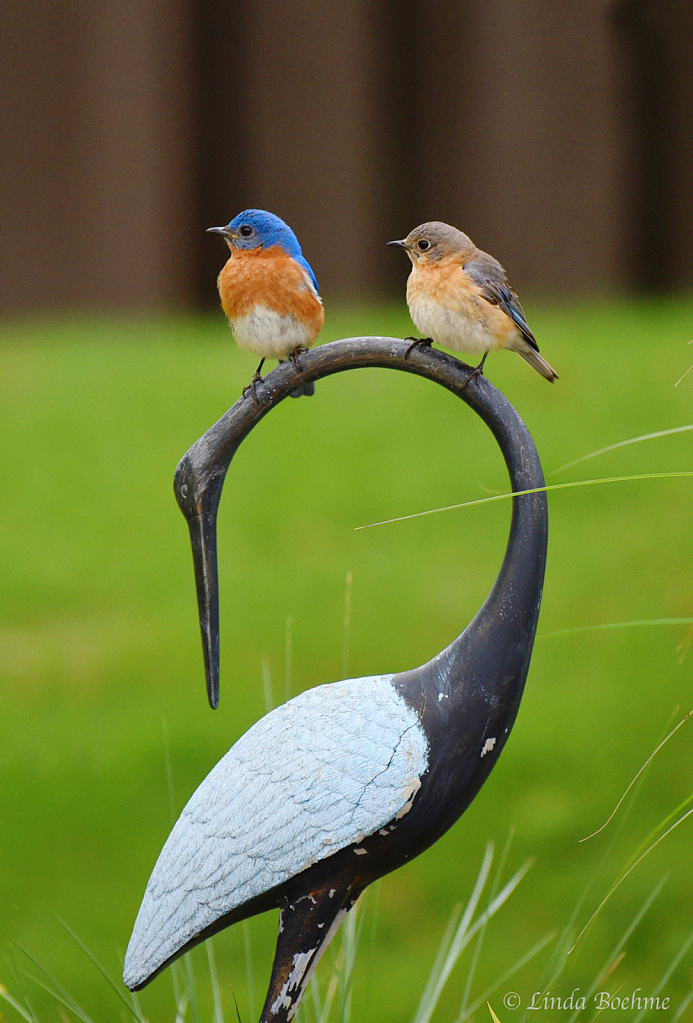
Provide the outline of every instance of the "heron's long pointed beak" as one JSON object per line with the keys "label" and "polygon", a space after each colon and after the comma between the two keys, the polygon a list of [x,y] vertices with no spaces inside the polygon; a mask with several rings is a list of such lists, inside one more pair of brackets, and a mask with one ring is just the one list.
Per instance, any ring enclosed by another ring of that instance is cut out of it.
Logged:
{"label": "heron's long pointed beak", "polygon": [[217,513],[223,478],[217,482],[214,478],[203,487],[191,461],[185,457],[178,466],[174,480],[174,489],[178,503],[188,523],[192,548],[201,635],[202,641],[208,699],[212,709],[217,709],[219,698],[219,603],[216,532]]}

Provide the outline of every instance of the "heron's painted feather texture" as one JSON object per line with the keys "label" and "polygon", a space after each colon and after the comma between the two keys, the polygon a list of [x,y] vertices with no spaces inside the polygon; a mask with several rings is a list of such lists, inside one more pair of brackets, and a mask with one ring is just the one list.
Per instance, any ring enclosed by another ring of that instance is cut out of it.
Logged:
{"label": "heron's painted feather texture", "polygon": [[126,956],[124,980],[130,988],[139,985],[200,931],[237,907],[392,821],[412,800],[428,762],[428,743],[418,716],[391,684],[391,676],[373,676],[333,683],[306,691],[261,719],[227,753],[193,794],[162,850],[147,887]]}

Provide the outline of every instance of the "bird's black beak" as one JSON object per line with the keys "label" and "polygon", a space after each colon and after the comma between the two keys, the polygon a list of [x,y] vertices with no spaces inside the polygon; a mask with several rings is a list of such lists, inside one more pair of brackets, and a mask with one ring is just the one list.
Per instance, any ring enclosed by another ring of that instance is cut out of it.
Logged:
{"label": "bird's black beak", "polygon": [[406,240],[394,240],[386,243],[388,246],[392,246],[404,248],[405,250],[408,248]]}
{"label": "bird's black beak", "polygon": [[227,226],[222,226],[218,227],[211,227],[206,229],[206,233],[216,233],[221,235],[228,239],[232,239],[234,236],[233,232],[231,232]]}

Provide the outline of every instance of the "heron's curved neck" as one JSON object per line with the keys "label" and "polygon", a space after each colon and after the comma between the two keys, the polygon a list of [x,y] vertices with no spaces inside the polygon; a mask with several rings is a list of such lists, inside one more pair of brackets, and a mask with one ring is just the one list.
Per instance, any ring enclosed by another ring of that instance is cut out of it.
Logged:
{"label": "heron's curved neck", "polygon": [[[530,660],[540,607],[545,569],[548,532],[547,495],[541,492],[514,497],[510,532],[504,560],[493,588],[481,608],[466,629],[436,658],[446,677],[446,684],[452,688],[481,686],[487,698],[489,686],[519,703]],[[543,474],[536,448],[528,430],[510,403],[502,398],[491,407],[477,410],[494,434],[506,461],[513,492],[544,488]],[[511,696],[509,690],[518,690]]]}

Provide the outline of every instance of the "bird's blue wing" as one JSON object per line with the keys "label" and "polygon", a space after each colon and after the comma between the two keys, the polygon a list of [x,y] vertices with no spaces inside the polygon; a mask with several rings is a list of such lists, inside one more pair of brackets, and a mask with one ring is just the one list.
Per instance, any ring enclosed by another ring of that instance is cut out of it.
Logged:
{"label": "bird's blue wing", "polygon": [[485,256],[485,258],[476,258],[465,263],[463,269],[468,275],[482,290],[485,299],[492,304],[499,306],[517,325],[526,341],[538,352],[538,345],[531,330],[528,325],[524,311],[517,296],[508,284],[505,272],[500,264],[493,257]]}
{"label": "bird's blue wing", "polygon": [[320,295],[320,291],[317,279],[312,268],[301,252],[293,257],[307,273],[316,291],[317,295]]}
{"label": "bird's blue wing", "polygon": [[130,988],[142,983],[199,932],[246,901],[272,889],[308,867],[383,827],[412,802],[428,762],[428,743],[418,717],[391,684],[389,675],[343,681],[309,690],[267,715],[242,736],[196,790],[168,838],[150,878],[126,955],[124,978]]}

